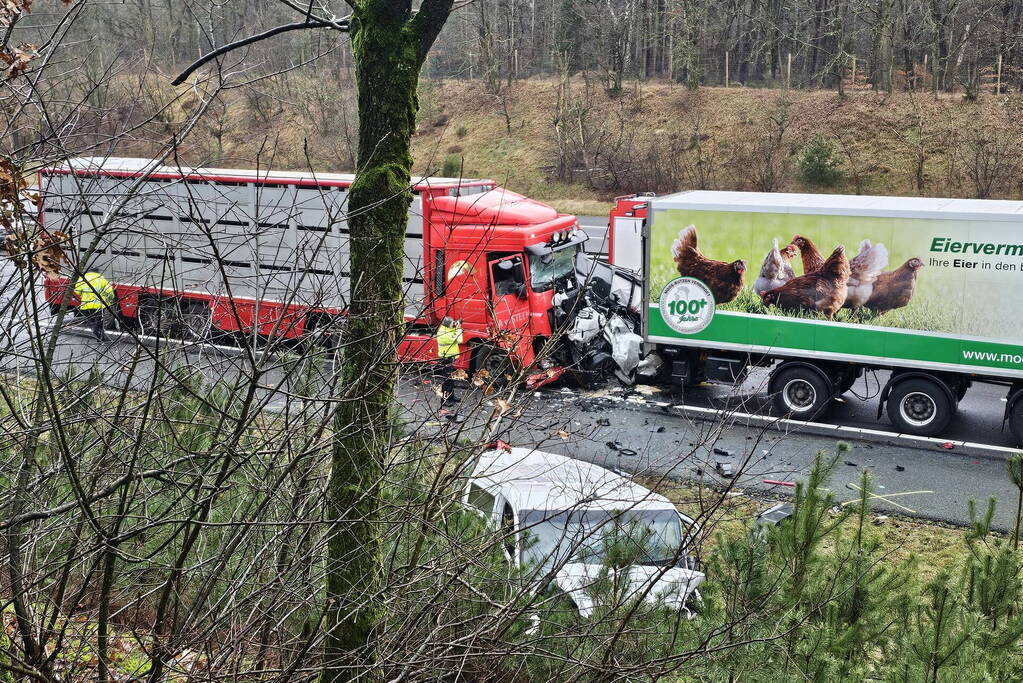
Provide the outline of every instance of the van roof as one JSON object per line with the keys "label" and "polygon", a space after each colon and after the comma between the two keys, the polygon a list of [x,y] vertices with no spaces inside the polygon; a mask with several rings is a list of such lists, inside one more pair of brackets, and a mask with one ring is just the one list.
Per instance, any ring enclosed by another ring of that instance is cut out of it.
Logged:
{"label": "van roof", "polygon": [[[266,183],[333,184],[348,186],[354,181],[355,174],[313,172],[307,171],[285,171],[270,169],[232,169],[167,165],[155,165],[154,159],[127,157],[77,157],[69,160],[63,165],[43,169],[42,173],[99,173],[125,177],[135,176],[144,172],[156,178],[191,176],[206,180],[232,182],[249,182],[257,180]],[[485,183],[493,185],[493,181],[484,179],[430,177],[412,177],[412,187],[431,187],[436,188],[474,185]]]}
{"label": "van roof", "polygon": [[692,190],[649,199],[650,206],[654,211],[672,209],[803,214],[841,215],[875,217],[921,218],[1023,222],[1023,201],[854,195],[718,191]]}
{"label": "van roof", "polygon": [[475,482],[492,494],[501,494],[518,510],[531,509],[556,511],[572,509],[621,510],[626,509],[659,510],[676,509],[667,498],[648,489],[619,474],[594,464],[555,454],[526,448],[512,448],[508,450],[491,450],[481,454],[472,475]]}

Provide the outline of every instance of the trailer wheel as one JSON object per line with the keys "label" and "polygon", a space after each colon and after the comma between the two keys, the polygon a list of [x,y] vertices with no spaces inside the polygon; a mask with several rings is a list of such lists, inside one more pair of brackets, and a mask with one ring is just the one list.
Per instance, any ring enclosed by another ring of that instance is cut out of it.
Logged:
{"label": "trailer wheel", "polygon": [[800,420],[813,420],[823,415],[830,408],[834,393],[833,385],[814,369],[806,366],[797,365],[780,368],[771,379],[771,388],[775,410],[781,415]]}
{"label": "trailer wheel", "polygon": [[900,432],[921,436],[935,436],[947,427],[953,415],[953,406],[945,389],[936,383],[922,378],[911,378],[897,384],[891,391],[887,400],[886,406],[889,419]]}
{"label": "trailer wheel", "polygon": [[836,393],[839,396],[844,394],[851,390],[859,376],[856,372],[850,372],[842,378],[838,385]]}

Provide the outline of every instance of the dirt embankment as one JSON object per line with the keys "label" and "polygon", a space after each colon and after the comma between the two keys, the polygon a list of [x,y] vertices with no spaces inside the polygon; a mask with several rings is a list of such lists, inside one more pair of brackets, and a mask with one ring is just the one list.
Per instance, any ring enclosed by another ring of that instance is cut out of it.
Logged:
{"label": "dirt embankment", "polygon": [[[602,213],[614,195],[640,191],[667,192],[692,188],[892,194],[1006,198],[1023,196],[1023,96],[982,95],[977,102],[926,93],[880,93],[852,90],[844,98],[831,91],[703,88],[692,90],[672,84],[632,84],[620,98],[609,98],[596,84],[577,77],[568,82],[547,79],[519,81],[493,95],[476,81],[424,81],[420,90],[421,115],[414,143],[417,173],[461,172],[465,177],[490,177],[513,189],[576,213]],[[288,81],[261,85],[261,91],[231,95],[197,131],[189,143],[188,156],[198,162],[240,166],[253,165],[351,171],[356,120],[350,85],[307,81],[291,75]],[[841,180],[834,185],[814,188],[801,181],[799,157],[806,144],[818,134],[825,138],[841,171]]]}

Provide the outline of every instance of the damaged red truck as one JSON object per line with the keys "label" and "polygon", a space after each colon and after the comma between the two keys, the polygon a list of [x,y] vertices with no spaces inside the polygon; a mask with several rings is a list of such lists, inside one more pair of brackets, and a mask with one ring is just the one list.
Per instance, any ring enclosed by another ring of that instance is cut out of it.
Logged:
{"label": "damaged red truck", "polygon": [[[76,273],[99,271],[114,284],[121,318],[147,334],[162,333],[202,339],[225,335],[293,339],[327,329],[343,318],[350,289],[346,202],[353,175],[159,166],[149,159],[80,158],[39,172],[42,218],[46,228],[71,234],[71,248],[66,250]],[[583,367],[590,358],[606,364],[609,354],[594,354],[587,343],[565,343],[557,332],[569,325],[582,287],[575,270],[585,237],[576,218],[483,180],[415,178],[405,243],[404,274],[407,331],[398,349],[402,361],[436,360],[434,333],[445,315],[462,322],[465,342],[457,365],[469,371],[513,363],[532,372],[532,383],[540,384],[558,377],[566,366]],[[67,293],[67,278],[47,282],[47,300],[56,307]]]}

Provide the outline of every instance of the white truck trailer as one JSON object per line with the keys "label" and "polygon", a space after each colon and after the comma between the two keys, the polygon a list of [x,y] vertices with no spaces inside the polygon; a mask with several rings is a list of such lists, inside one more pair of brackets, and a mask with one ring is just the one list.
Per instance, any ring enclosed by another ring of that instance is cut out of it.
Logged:
{"label": "white truck trailer", "polygon": [[610,254],[615,264],[642,271],[645,290],[642,329],[647,357],[640,370],[655,379],[683,384],[706,380],[740,382],[751,366],[771,366],[769,390],[778,413],[801,419],[816,419],[867,369],[889,370],[890,376],[880,401],[899,433],[938,435],[954,416],[958,404],[975,380],[1007,386],[1004,416],[1018,442],[1023,440],[1023,201],[1008,201],[800,194],[692,191],[658,197],[637,196],[620,199],[611,216]]}

